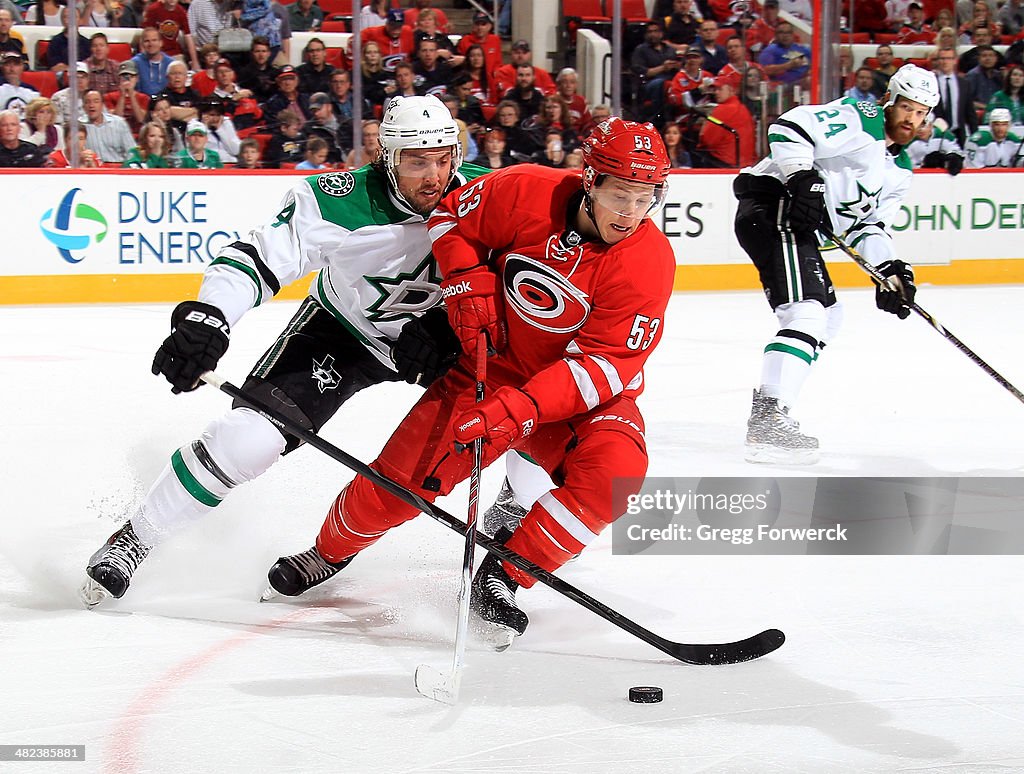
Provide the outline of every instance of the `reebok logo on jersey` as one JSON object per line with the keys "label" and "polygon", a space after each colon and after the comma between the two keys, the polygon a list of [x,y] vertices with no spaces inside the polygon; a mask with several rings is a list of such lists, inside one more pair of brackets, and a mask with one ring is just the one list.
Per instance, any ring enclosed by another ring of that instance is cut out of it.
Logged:
{"label": "reebok logo on jersey", "polygon": [[480,416],[475,416],[474,418],[463,424],[458,427],[459,432],[462,433],[466,432],[470,428],[471,428],[475,425],[483,423]]}
{"label": "reebok logo on jersey", "polygon": [[448,285],[442,289],[442,297],[446,299],[454,296],[472,292],[471,284],[469,280],[463,280],[453,285]]}
{"label": "reebok logo on jersey", "polygon": [[534,429],[535,423],[533,419],[528,419],[523,422],[522,427],[522,436],[524,437],[530,435]]}

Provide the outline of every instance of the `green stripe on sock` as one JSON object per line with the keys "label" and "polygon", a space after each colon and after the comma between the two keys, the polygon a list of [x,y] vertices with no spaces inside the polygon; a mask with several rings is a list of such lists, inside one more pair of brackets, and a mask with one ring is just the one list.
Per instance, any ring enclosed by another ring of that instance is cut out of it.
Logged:
{"label": "green stripe on sock", "polygon": [[203,486],[189,471],[182,457],[180,450],[176,450],[172,456],[171,461],[172,468],[180,482],[193,498],[205,505],[212,507],[219,505],[221,500]]}
{"label": "green stripe on sock", "polygon": [[814,357],[800,349],[784,344],[774,342],[767,345],[764,351],[766,353],[773,351],[781,352],[795,356],[803,360],[809,364],[813,363]]}

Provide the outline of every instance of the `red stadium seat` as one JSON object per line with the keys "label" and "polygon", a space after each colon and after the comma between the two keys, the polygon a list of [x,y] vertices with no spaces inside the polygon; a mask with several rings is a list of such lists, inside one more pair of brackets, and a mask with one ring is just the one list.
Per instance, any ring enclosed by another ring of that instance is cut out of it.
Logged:
{"label": "red stadium seat", "polygon": [[932,61],[927,58],[908,58],[906,62],[917,66],[927,70],[932,70]]}
{"label": "red stadium seat", "polygon": [[341,33],[350,31],[350,26],[348,21],[325,19],[321,26],[321,31],[326,33],[328,32]]}
{"label": "red stadium seat", "polygon": [[351,68],[343,48],[339,47],[326,47],[326,62],[329,66],[339,69],[351,70]]}
{"label": "red stadium seat", "polygon": [[645,23],[650,20],[644,0],[622,0],[621,5],[621,9],[623,20],[628,23]]}
{"label": "red stadium seat", "polygon": [[874,38],[874,42],[879,45],[884,44],[892,44],[899,38],[899,34],[893,33],[875,33]]}
{"label": "red stadium seat", "polygon": [[262,157],[268,144],[272,137],[272,135],[268,133],[257,133],[252,135],[252,138],[256,140],[259,146],[260,157]]}
{"label": "red stadium seat", "polygon": [[[878,58],[873,56],[874,57],[868,57],[864,60],[863,65],[872,69],[876,69],[879,63]],[[893,66],[898,69],[904,63],[902,58],[894,57],[892,61]]]}
{"label": "red stadium seat", "polygon": [[35,69],[46,69],[45,62],[46,54],[49,44],[49,39],[37,41],[35,49]]}
{"label": "red stadium seat", "polygon": [[320,0],[319,4],[326,17],[337,15],[345,16],[351,18],[353,11],[353,4],[352,0]]}
{"label": "red stadium seat", "polygon": [[123,62],[132,58],[133,54],[130,43],[116,42],[109,43],[108,58],[116,62]]}
{"label": "red stadium seat", "polygon": [[51,97],[58,89],[58,84],[55,72],[47,71],[30,71],[26,70],[22,76],[22,80],[26,83],[36,88],[43,97]]}
{"label": "red stadium seat", "polygon": [[867,32],[856,32],[852,33],[840,33],[840,43],[848,45],[851,44],[867,44],[871,43],[871,33]]}

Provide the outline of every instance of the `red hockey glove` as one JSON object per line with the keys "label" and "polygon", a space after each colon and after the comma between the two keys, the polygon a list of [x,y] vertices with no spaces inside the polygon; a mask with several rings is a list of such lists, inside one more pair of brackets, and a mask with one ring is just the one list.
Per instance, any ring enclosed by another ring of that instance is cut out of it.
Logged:
{"label": "red hockey glove", "polygon": [[471,357],[475,355],[479,331],[486,330],[493,348],[500,351],[505,345],[504,322],[499,318],[497,300],[497,276],[485,267],[481,266],[454,275],[440,283],[452,328],[460,340],[463,351]]}
{"label": "red hockey glove", "polygon": [[455,418],[454,437],[459,444],[468,445],[478,438],[483,438],[485,442],[492,444],[500,454],[521,438],[531,434],[536,428],[538,420],[538,409],[532,398],[521,390],[510,387],[500,387],[493,395],[463,412]]}

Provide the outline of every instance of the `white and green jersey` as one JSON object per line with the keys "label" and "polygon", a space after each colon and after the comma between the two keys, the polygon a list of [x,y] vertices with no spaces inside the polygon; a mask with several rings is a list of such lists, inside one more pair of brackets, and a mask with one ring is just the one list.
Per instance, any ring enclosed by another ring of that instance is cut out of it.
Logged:
{"label": "white and green jersey", "polygon": [[902,149],[894,157],[887,148],[882,107],[874,103],[845,98],[822,105],[798,106],[784,113],[770,126],[768,137],[770,154],[754,166],[744,169],[744,173],[773,177],[784,183],[793,173],[813,168],[818,171],[825,182],[827,212],[837,235],[844,236],[874,265],[895,257],[891,234],[888,230],[911,183],[912,165],[907,153]]}
{"label": "white and green jersey", "polygon": [[1004,140],[998,141],[993,137],[990,128],[986,126],[980,128],[969,137],[965,144],[965,149],[967,161],[966,165],[971,168],[1005,167],[1020,166],[1022,162],[1021,158],[1024,154],[1022,146],[1022,138],[1013,132],[1009,132]]}
{"label": "white and green jersey", "polygon": [[[276,295],[282,287],[313,271],[317,271],[309,293],[384,364],[393,367],[389,352],[404,323],[441,302],[440,275],[434,259],[424,217],[409,210],[390,194],[385,176],[368,165],[354,171],[322,174],[306,178],[286,194],[273,221],[250,232],[247,238],[224,247],[206,269],[198,299],[221,309],[232,326],[248,311]],[[461,168],[449,188],[449,192],[489,170],[466,165]]]}
{"label": "white and green jersey", "polygon": [[914,168],[920,168],[925,157],[931,152],[952,153],[963,157],[964,153],[954,135],[950,132],[933,126],[931,135],[928,140],[916,139],[907,146],[906,150]]}

